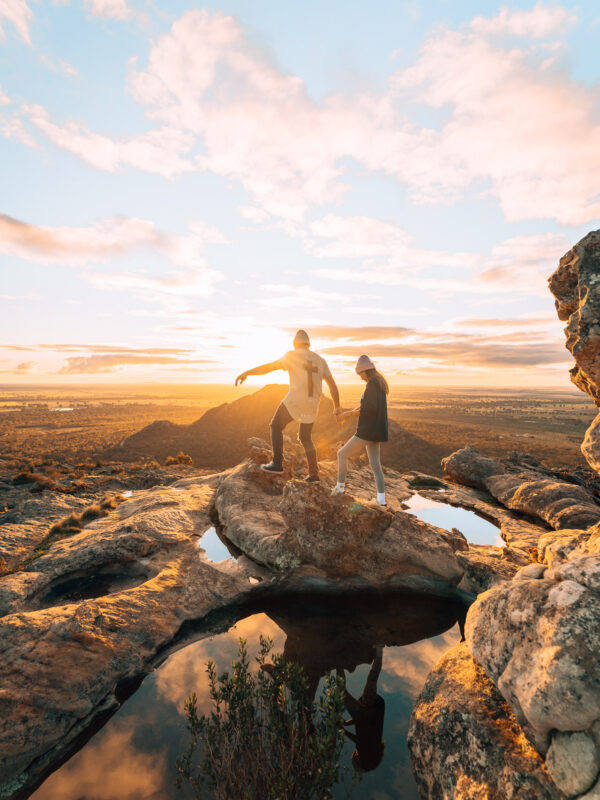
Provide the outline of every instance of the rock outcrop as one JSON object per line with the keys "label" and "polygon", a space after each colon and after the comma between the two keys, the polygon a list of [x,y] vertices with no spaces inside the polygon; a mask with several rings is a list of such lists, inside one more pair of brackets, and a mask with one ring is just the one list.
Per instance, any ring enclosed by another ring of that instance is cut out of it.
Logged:
{"label": "rock outcrop", "polygon": [[506,466],[495,460],[479,454],[474,448],[468,446],[444,459],[442,463],[447,476],[460,483],[486,490],[506,508],[537,518],[555,529],[571,528],[586,528],[600,521],[600,505],[594,495],[583,486],[563,481],[554,476],[548,477],[548,469],[541,473],[535,468],[508,472]]}
{"label": "rock outcrop", "polygon": [[[400,510],[391,513],[370,502],[348,495],[331,497],[330,490],[321,484],[311,485],[299,480],[279,478],[266,474],[260,469],[261,456],[256,456],[233,470],[223,478],[215,493],[215,506],[227,537],[251,558],[275,571],[284,573],[301,566],[310,569],[313,576],[333,580],[355,578],[381,588],[391,583],[416,588],[458,584],[463,573],[455,554],[456,549],[463,548],[464,542],[445,530],[429,525]],[[399,479],[396,487],[407,495],[406,484]],[[250,495],[253,499],[252,508],[247,508]],[[389,490],[394,491],[393,478]]]}
{"label": "rock outcrop", "polygon": [[[571,371],[571,381],[590,396],[596,405],[600,408],[600,231],[593,231],[588,234],[560,259],[559,266],[549,280],[549,287],[555,298],[558,318],[568,322],[565,331],[567,347],[573,356],[575,364]],[[598,416],[586,434],[582,451],[591,467],[600,473],[600,422]]]}
{"label": "rock outcrop", "polygon": [[[553,471],[532,459],[492,460],[467,447],[444,460],[445,473],[456,483],[491,494],[504,508],[543,523],[505,523],[501,529],[507,543],[522,542],[533,563],[521,565],[510,580],[500,580],[479,595],[467,614],[465,629],[466,641],[443,658],[430,676],[413,712],[409,741],[422,796],[433,799],[576,798],[594,800],[600,797],[600,511],[597,481]],[[591,233],[563,257],[550,282],[560,319],[567,320],[567,346],[576,361],[571,380],[600,406],[600,233]],[[587,432],[582,450],[591,467],[600,473],[600,415]]]}
{"label": "rock outcrop", "polygon": [[429,675],[415,706],[409,727],[408,743],[419,789],[423,797],[438,800],[457,798],[472,800],[558,800],[561,796],[554,786],[542,759],[523,733],[510,706],[504,699],[493,682],[473,658],[466,643],[461,643],[448,652]]}

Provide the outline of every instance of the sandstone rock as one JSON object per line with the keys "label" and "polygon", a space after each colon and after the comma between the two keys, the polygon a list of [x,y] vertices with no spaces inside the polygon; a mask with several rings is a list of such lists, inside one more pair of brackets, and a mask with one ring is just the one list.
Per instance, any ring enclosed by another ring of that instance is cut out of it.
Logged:
{"label": "sandstone rock", "polygon": [[498,461],[481,455],[472,446],[468,445],[461,450],[455,452],[442,460],[442,466],[447,476],[459,483],[478,488],[486,488],[486,482],[489,477],[505,473],[505,469]]}
{"label": "sandstone rock", "polygon": [[579,797],[578,800],[600,800],[600,778],[589,791]]}
{"label": "sandstone rock", "polygon": [[599,285],[600,271],[600,231],[593,231],[588,234],[561,258],[558,268],[549,280],[549,286],[556,299],[556,305],[559,318],[568,321],[566,331],[567,339],[566,344],[575,359],[576,366],[572,373],[572,381],[595,400],[596,406],[600,404],[598,389],[600,385],[600,289]]}
{"label": "sandstone rock", "polygon": [[[262,477],[257,475],[258,467],[250,461],[235,469],[221,481],[215,496],[215,506],[228,538],[254,560],[279,572],[291,571],[302,565],[316,568],[321,576],[338,579],[356,576],[374,586],[384,586],[391,580],[401,580],[406,585],[422,585],[422,578],[454,586],[463,575],[455,556],[453,544],[465,545],[462,539],[451,533],[422,522],[411,515],[400,512],[393,514],[373,504],[347,494],[333,498],[323,484],[313,485],[293,480],[287,483],[281,496],[276,489],[263,489]],[[335,467],[321,464],[323,474],[329,469],[333,477]]]}
{"label": "sandstone rock", "polygon": [[467,551],[456,552],[455,556],[465,572],[458,587],[472,594],[477,594],[486,591],[496,584],[511,579],[517,572],[519,565],[507,557],[506,552],[507,548],[470,544]]}
{"label": "sandstone rock", "polygon": [[561,796],[550,781],[542,760],[523,734],[510,707],[501,696],[494,684],[471,656],[465,642],[451,649],[438,663],[428,677],[425,685],[415,704],[410,723],[408,742],[414,771],[420,793],[427,800],[477,800],[503,800],[507,798],[514,800],[558,800]]}
{"label": "sandstone rock", "polygon": [[532,563],[518,570],[514,577],[515,580],[540,579],[545,576],[546,568],[543,564]]}
{"label": "sandstone rock", "polygon": [[578,528],[583,529],[595,524],[600,520],[600,507],[589,492],[583,487],[558,481],[546,480],[529,480],[527,475],[516,475],[510,474],[493,476],[486,480],[486,486],[492,495],[508,508],[526,514],[539,517],[556,529],[569,528]]}
{"label": "sandstone rock", "polygon": [[[123,681],[145,673],[158,652],[172,641],[184,621],[196,619],[249,592],[248,573],[234,565],[228,574],[212,567],[196,550],[195,539],[211,524],[209,514],[215,480],[212,476],[181,481],[171,487],[147,491],[67,541],[63,540],[34,562],[36,571],[0,577],[5,601],[20,604],[21,610],[0,618],[0,663],[2,667],[0,698],[0,796],[5,796],[10,787],[29,787],[57,761],[90,726],[97,715],[116,708],[115,689]],[[40,588],[40,580],[47,588],[57,576],[79,575],[109,561],[126,566],[134,557],[149,573],[149,578],[131,589],[113,592],[104,590],[101,596],[82,601],[54,599],[54,606],[34,611],[36,598],[29,593]]]}
{"label": "sandstone rock", "polygon": [[569,797],[574,797],[590,789],[594,783],[600,770],[600,757],[594,742],[592,738],[583,732],[568,733],[558,731],[554,734],[546,758],[546,766],[549,773],[556,786]]}
{"label": "sandstone rock", "polygon": [[547,578],[547,573],[543,579],[514,581],[497,586],[477,598],[467,617],[465,635],[474,658],[480,663],[513,709],[517,718],[542,752],[546,749],[550,730],[575,731],[590,729],[600,717],[600,666],[597,656],[600,645],[600,595],[572,579],[556,582]]}
{"label": "sandstone rock", "polygon": [[[588,234],[560,259],[559,266],[550,279],[549,286],[556,299],[556,306],[559,318],[569,321],[565,330],[567,347],[575,359],[575,366],[571,371],[571,381],[592,398],[596,405],[600,405],[600,231],[593,231]],[[600,417],[596,417],[585,437],[582,451],[590,466],[598,472],[600,468]]]}
{"label": "sandstone rock", "polygon": [[[598,414],[586,432],[581,446],[581,450],[586,460],[597,473],[600,473],[600,414]],[[597,403],[600,396],[600,390],[595,385],[594,390],[594,398]]]}
{"label": "sandstone rock", "polygon": [[554,566],[567,560],[580,547],[588,541],[591,535],[589,531],[581,530],[573,530],[567,529],[556,532],[552,532],[546,533],[540,537],[538,544],[538,560],[549,566]]}

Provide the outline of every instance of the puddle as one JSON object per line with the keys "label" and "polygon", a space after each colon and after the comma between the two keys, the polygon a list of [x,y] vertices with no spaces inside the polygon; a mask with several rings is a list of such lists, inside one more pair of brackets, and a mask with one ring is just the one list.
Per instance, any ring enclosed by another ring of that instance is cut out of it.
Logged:
{"label": "puddle", "polygon": [[131,490],[126,490],[121,493],[124,498],[128,498],[132,497],[133,493],[133,491]]}
{"label": "puddle", "polygon": [[197,546],[205,551],[206,558],[214,563],[218,563],[230,559],[237,562],[238,553],[233,552],[219,536],[216,528],[213,526],[206,530],[199,540]]}
{"label": "puddle", "polygon": [[[459,620],[465,609],[451,600],[398,593],[384,597],[317,600],[311,597],[272,605],[239,621],[226,632],[190,644],[168,657],[90,740],[40,786],[32,796],[35,800],[61,800],[78,797],[82,800],[114,800],[127,797],[139,800],[170,800],[174,797],[192,798],[191,792],[174,793],[176,760],[183,755],[188,745],[184,708],[185,699],[195,690],[200,714],[212,710],[205,662],[213,660],[219,675],[236,659],[239,637],[246,638],[252,668],[260,634],[273,637],[275,651],[304,666],[310,690],[318,695],[323,689],[325,675],[336,667],[345,670],[347,691],[355,698],[360,698],[369,677],[378,671],[376,692],[383,700],[383,759],[364,775],[351,794],[353,800],[391,799],[420,800],[412,770],[406,739],[412,708],[426,678],[438,659],[461,639]],[[356,745],[348,739],[343,748],[340,765],[347,767],[347,784],[353,773],[352,754]],[[333,789],[334,800],[348,797],[344,784]],[[355,733],[351,724],[345,730]]]}
{"label": "puddle", "polygon": [[441,503],[422,496],[417,493],[403,504],[408,506],[407,511],[413,514],[423,521],[436,526],[449,530],[456,528],[462,532],[468,541],[474,544],[481,544],[501,546],[505,545],[497,526],[468,509],[458,508],[445,503]]}
{"label": "puddle", "polygon": [[72,575],[52,585],[37,602],[40,608],[48,607],[65,603],[73,603],[108,595],[138,586],[148,580],[148,574],[137,569],[118,568],[113,571],[108,570],[86,575]]}

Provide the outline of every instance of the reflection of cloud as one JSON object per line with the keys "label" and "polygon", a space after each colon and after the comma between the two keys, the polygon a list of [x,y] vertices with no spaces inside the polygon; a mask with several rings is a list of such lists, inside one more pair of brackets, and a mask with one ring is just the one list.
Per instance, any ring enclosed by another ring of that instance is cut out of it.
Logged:
{"label": "reflection of cloud", "polygon": [[136,748],[132,741],[139,720],[135,717],[129,720],[127,730],[121,730],[112,726],[92,740],[74,757],[59,770],[48,778],[39,791],[40,800],[66,800],[70,798],[93,798],[97,800],[136,800],[160,796],[169,796],[170,787],[163,785],[168,775],[166,753],[145,753]]}
{"label": "reflection of cloud", "polygon": [[387,692],[392,693],[398,690],[400,682],[402,688],[412,700],[416,699],[423,686],[428,675],[440,658],[454,645],[460,640],[460,634],[457,625],[443,634],[430,639],[425,639],[405,647],[389,648],[384,649],[383,671],[380,680],[380,688]]}
{"label": "reflection of cloud", "polygon": [[205,714],[211,707],[208,680],[206,673],[206,661],[214,660],[219,675],[226,670],[237,657],[239,637],[247,639],[247,645],[252,665],[258,648],[260,634],[274,638],[274,652],[282,652],[285,636],[279,627],[265,614],[256,614],[240,621],[227,632],[210,639],[205,639],[190,645],[170,656],[166,663],[155,673],[157,692],[162,699],[175,705],[182,715],[185,701],[192,692],[197,693],[199,710]]}

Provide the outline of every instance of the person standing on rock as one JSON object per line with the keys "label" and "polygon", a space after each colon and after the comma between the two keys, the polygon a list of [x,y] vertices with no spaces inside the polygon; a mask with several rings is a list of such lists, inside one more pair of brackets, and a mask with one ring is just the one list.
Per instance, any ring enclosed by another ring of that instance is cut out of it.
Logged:
{"label": "person standing on rock", "polygon": [[263,470],[273,473],[283,473],[283,430],[294,419],[300,423],[298,437],[304,448],[308,464],[308,474],[306,478],[307,482],[319,482],[319,474],[316,450],[312,438],[312,429],[317,415],[323,380],[327,382],[334,404],[334,412],[337,416],[340,411],[338,388],[325,360],[317,354],[310,350],[310,339],[305,330],[298,330],[293,341],[294,349],[288,352],[278,360],[253,368],[238,375],[235,381],[235,386],[244,382],[249,375],[263,375],[276,370],[286,370],[289,374],[290,390],[279,406],[270,424],[273,453],[272,462],[260,466]]}
{"label": "person standing on rock", "polygon": [[331,491],[333,495],[343,494],[345,490],[345,482],[349,458],[356,456],[365,448],[375,478],[377,491],[377,501],[381,506],[386,506],[384,476],[380,460],[380,443],[388,440],[387,395],[390,389],[387,382],[367,355],[361,355],[356,366],[356,372],[367,384],[359,406],[352,410],[340,412],[337,416],[338,422],[354,417],[359,417],[356,433],[338,452],[338,479],[336,487]]}

